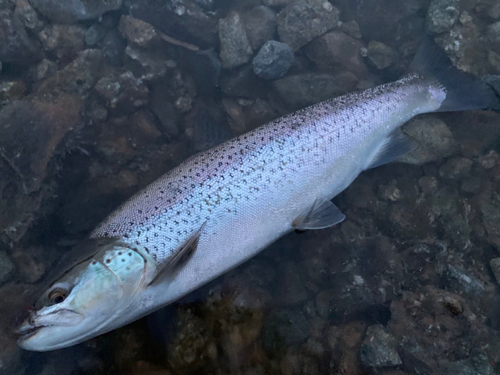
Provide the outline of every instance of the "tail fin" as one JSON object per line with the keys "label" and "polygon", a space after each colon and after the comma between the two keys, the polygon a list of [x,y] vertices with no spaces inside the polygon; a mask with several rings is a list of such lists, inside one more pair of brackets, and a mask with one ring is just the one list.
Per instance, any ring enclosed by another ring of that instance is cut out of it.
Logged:
{"label": "tail fin", "polygon": [[446,97],[438,110],[439,112],[481,109],[500,109],[500,98],[496,92],[488,85],[480,79],[469,73],[467,73],[456,68],[443,49],[439,46],[430,38],[426,38],[420,47],[411,66],[412,71],[416,71],[426,78],[435,82],[446,91]]}

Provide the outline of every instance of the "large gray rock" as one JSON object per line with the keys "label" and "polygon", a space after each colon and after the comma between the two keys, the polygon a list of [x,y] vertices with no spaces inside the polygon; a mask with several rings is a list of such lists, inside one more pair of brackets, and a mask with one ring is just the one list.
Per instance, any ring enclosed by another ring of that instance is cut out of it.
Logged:
{"label": "large gray rock", "polygon": [[397,366],[403,363],[397,351],[397,344],[395,338],[387,332],[382,325],[369,326],[366,333],[366,337],[361,345],[360,354],[361,361],[365,366],[375,368],[382,367]]}
{"label": "large gray rock", "polygon": [[16,14],[7,10],[0,11],[0,60],[3,62],[21,63],[19,64],[27,65],[40,58],[40,54],[39,47],[29,37],[25,29],[23,24]]}
{"label": "large gray rock", "polygon": [[343,72],[337,75],[314,73],[306,73],[288,76],[273,82],[273,86],[279,97],[290,109],[297,109],[352,91],[355,87],[358,81],[355,75],[349,72]]}
{"label": "large gray rock", "polygon": [[253,67],[255,74],[264,79],[275,79],[280,78],[285,75],[288,70],[292,65],[294,60],[294,53],[291,47],[284,43],[273,41],[267,41],[262,47],[253,60]]}
{"label": "large gray rock", "polygon": [[459,0],[432,0],[428,10],[427,17],[427,29],[434,33],[442,33],[451,29],[455,23],[458,19],[460,14],[459,7]]}
{"label": "large gray rock", "polygon": [[241,65],[249,61],[252,55],[252,49],[246,35],[245,28],[238,13],[232,11],[226,18],[219,20],[219,26],[220,50],[221,48],[220,56],[223,68],[231,69]]}
{"label": "large gray rock", "polygon": [[410,136],[410,138],[416,142],[418,147],[410,153],[402,157],[400,161],[405,163],[421,165],[429,162],[438,161],[445,157],[452,155],[457,149],[457,145],[451,132],[446,123],[437,117],[430,115],[414,118],[403,127],[403,131]]}
{"label": "large gray rock", "polygon": [[83,20],[95,19],[101,16],[106,12],[112,10],[116,10],[120,8],[122,4],[122,0],[103,0],[99,1],[93,0],[30,0],[32,6],[39,11],[39,12],[52,21],[60,23],[72,23]]}
{"label": "large gray rock", "polygon": [[253,50],[256,51],[267,41],[273,39],[276,32],[276,13],[271,9],[265,6],[258,6],[246,12],[242,16],[245,27],[247,37]]}
{"label": "large gray rock", "polygon": [[383,69],[387,68],[392,65],[397,61],[398,57],[398,53],[392,48],[388,46],[383,43],[376,41],[370,41],[368,48],[368,57],[371,62],[375,65],[377,69]]}
{"label": "large gray rock", "polygon": [[319,66],[328,68],[337,66],[344,70],[350,71],[360,78],[366,74],[367,70],[366,66],[360,51],[364,44],[341,31],[331,31],[311,42],[306,48],[307,56]]}
{"label": "large gray rock", "polygon": [[337,26],[339,19],[339,10],[326,0],[294,0],[277,15],[278,33],[281,41],[289,45],[295,50],[297,50],[320,35]]}

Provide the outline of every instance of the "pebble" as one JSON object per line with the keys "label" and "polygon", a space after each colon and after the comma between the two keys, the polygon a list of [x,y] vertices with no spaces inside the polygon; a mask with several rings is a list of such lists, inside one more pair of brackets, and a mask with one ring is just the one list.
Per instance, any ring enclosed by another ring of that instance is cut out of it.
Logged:
{"label": "pebble", "polygon": [[116,77],[107,77],[103,78],[96,83],[95,90],[106,103],[108,108],[122,112],[128,113],[133,112],[139,107],[143,106],[147,103],[149,91],[147,87],[142,80],[137,78],[130,72],[126,72]]}
{"label": "pebble", "polygon": [[355,20],[350,20],[352,21],[344,22],[341,27],[343,32],[355,39],[361,39],[362,35],[358,24]]}
{"label": "pebble", "polygon": [[258,51],[266,41],[273,40],[276,33],[276,13],[271,8],[264,6],[258,6],[242,14],[242,17],[246,32],[247,37],[251,47],[254,51]]}
{"label": "pebble", "polygon": [[9,280],[14,273],[15,269],[15,266],[6,252],[0,250],[0,284],[2,284]]}
{"label": "pebble", "polygon": [[291,47],[284,43],[273,41],[267,41],[262,47],[253,60],[253,69],[256,75],[265,79],[275,79],[280,78],[285,75],[288,70],[292,65],[294,60],[294,53]]}
{"label": "pebble", "polygon": [[155,28],[150,24],[146,22],[139,19],[134,18],[128,15],[123,15],[120,20],[119,26],[119,30],[122,34],[129,42],[133,43],[142,48],[146,48],[154,45],[155,44],[159,43],[160,39],[157,33]]}
{"label": "pebble", "polygon": [[94,46],[98,44],[105,36],[107,31],[106,29],[103,25],[99,23],[96,23],[89,27],[85,33],[85,41],[86,45],[90,46]]}
{"label": "pebble", "polygon": [[145,81],[153,82],[158,80],[165,76],[168,70],[175,65],[174,61],[169,59],[159,51],[157,52],[143,49],[132,45],[126,46],[124,57],[124,66],[129,69],[139,78]]}
{"label": "pebble", "polygon": [[60,0],[30,0],[31,5],[47,18],[54,22],[66,24],[86,20],[99,18],[101,16],[106,12],[112,10],[116,10],[120,8],[122,4],[122,0],[109,0],[105,1],[85,0],[62,1]]}
{"label": "pebble", "polygon": [[278,13],[277,18],[277,23],[278,33],[281,41],[291,46],[295,51],[327,31],[336,27],[339,20],[339,10],[326,0],[294,0]]}
{"label": "pebble", "polygon": [[460,14],[459,7],[459,0],[432,0],[429,6],[427,16],[427,29],[431,32],[436,34],[445,32],[451,29],[458,19]]}
{"label": "pebble", "polygon": [[365,366],[373,368],[386,367],[391,367],[400,365],[402,362],[397,350],[397,343],[394,337],[388,333],[382,325],[374,325],[367,328],[366,336],[361,345],[360,354],[361,361]]}
{"label": "pebble", "polygon": [[28,0],[17,0],[15,10],[14,12],[18,17],[27,29],[36,31],[43,27],[43,22],[39,20],[37,13],[30,4]]}
{"label": "pebble", "polygon": [[392,48],[388,46],[383,43],[376,41],[370,41],[367,51],[367,57],[375,66],[379,70],[387,68],[392,65],[397,61],[398,57],[398,53]]}
{"label": "pebble", "polygon": [[73,60],[79,52],[83,50],[85,46],[85,29],[79,25],[51,25],[40,32],[39,37],[46,51],[52,52],[53,51],[59,59],[69,61]]}
{"label": "pebble", "polygon": [[37,44],[32,41],[28,35],[23,24],[17,15],[10,11],[6,10],[2,10],[0,13],[0,60],[4,63],[17,63],[25,65],[31,63],[35,60],[39,60],[40,56],[40,50]]}
{"label": "pebble", "polygon": [[245,28],[238,13],[232,12],[225,18],[219,20],[219,37],[221,46],[220,59],[224,68],[231,69],[250,61],[253,52],[248,39],[246,35]]}

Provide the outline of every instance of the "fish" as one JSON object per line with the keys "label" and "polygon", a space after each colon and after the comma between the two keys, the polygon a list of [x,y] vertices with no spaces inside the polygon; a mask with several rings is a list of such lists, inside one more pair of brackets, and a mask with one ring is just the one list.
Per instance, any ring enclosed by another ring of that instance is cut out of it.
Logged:
{"label": "fish", "polygon": [[348,187],[362,171],[392,162],[415,148],[415,144],[399,128],[414,116],[424,113],[500,108],[500,99],[490,86],[474,76],[456,68],[442,49],[431,40],[422,44],[407,75],[396,81],[327,100],[290,114],[194,155],[140,191],[114,211],[75,248],[75,257],[63,265],[58,274],[39,295],[28,316],[17,329],[19,347],[32,351],[48,351],[72,346],[125,325],[170,304],[251,258],[281,237],[294,230],[304,231],[329,228],[343,221],[346,216],[330,201]]}

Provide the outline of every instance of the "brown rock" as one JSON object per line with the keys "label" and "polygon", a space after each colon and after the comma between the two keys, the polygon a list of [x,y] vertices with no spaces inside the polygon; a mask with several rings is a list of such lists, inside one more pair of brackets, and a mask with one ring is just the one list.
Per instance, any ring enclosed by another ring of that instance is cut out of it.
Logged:
{"label": "brown rock", "polygon": [[146,22],[128,15],[123,15],[120,20],[119,26],[119,30],[126,39],[131,42],[142,48],[150,47],[160,42],[160,39],[154,27],[150,24]]}

